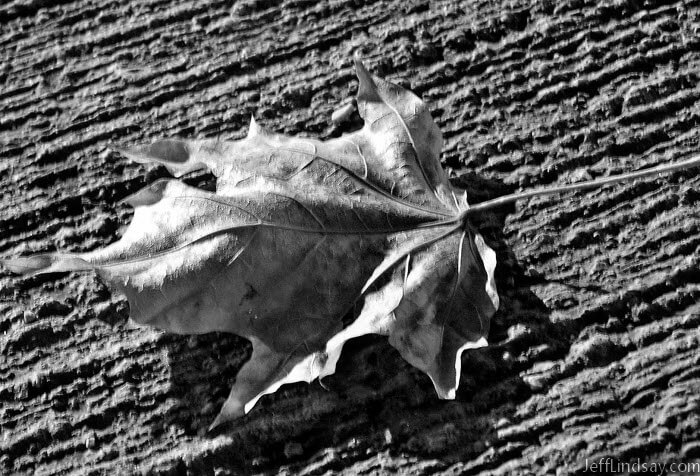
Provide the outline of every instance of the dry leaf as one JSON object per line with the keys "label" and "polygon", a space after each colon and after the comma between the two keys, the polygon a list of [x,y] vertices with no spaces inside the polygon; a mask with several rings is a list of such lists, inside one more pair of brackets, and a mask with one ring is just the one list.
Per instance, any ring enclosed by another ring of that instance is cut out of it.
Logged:
{"label": "dry leaf", "polygon": [[[469,208],[465,193],[451,186],[439,164],[442,136],[422,101],[405,89],[371,76],[360,62],[355,63],[360,82],[356,105],[365,123],[361,130],[329,141],[288,137],[264,131],[252,120],[248,137],[236,142],[164,140],[145,147],[120,151],[134,161],[163,163],[176,177],[198,169],[210,169],[217,178],[217,193],[206,192],[173,179],[159,180],[125,200],[135,207],[134,218],[121,240],[103,249],[83,254],[48,254],[1,261],[8,270],[23,273],[43,273],[76,270],[96,270],[104,280],[127,296],[133,321],[177,333],[231,332],[253,341],[253,355],[238,373],[235,385],[212,426],[247,413],[262,395],[273,392],[284,383],[306,381],[332,374],[345,341],[364,334],[384,334],[406,360],[429,375],[440,398],[453,399],[460,380],[461,353],[466,349],[486,345],[489,321],[499,304],[494,280],[495,254],[468,222],[467,215],[525,197],[599,186],[613,181],[697,165],[699,159],[599,181],[507,196]],[[343,317],[351,312],[357,317],[344,329]]]}
{"label": "dry leaf", "polygon": [[[125,200],[136,208],[133,220],[121,240],[103,249],[83,254],[49,254],[3,261],[6,267],[16,272],[42,273],[75,270],[96,270],[107,283],[127,295],[133,321],[177,333],[231,332],[253,341],[253,355],[238,374],[233,389],[213,425],[244,415],[261,396],[285,383],[311,380],[333,373],[343,345],[350,338],[370,333],[386,335],[407,361],[430,375],[440,398],[454,398],[460,375],[460,357],[463,350],[485,345],[491,317],[499,304],[494,282],[495,254],[463,217],[467,206],[465,194],[450,185],[438,161],[443,138],[422,101],[410,92],[378,78],[372,78],[360,62],[355,63],[360,82],[356,103],[365,124],[361,130],[326,142],[265,132],[252,120],[247,138],[235,142],[164,140],[145,147],[120,151],[134,161],[163,163],[176,177],[198,169],[210,169],[217,178],[217,193],[206,192],[173,179],[159,180]],[[355,309],[357,318],[343,329],[343,317]]]}

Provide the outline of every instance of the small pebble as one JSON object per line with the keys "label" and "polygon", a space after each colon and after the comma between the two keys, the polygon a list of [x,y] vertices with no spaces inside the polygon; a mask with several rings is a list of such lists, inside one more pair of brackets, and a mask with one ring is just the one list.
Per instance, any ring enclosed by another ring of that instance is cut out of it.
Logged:
{"label": "small pebble", "polygon": [[191,336],[189,339],[188,337],[187,346],[189,349],[193,349],[197,347],[198,345],[198,340],[196,336]]}
{"label": "small pebble", "polygon": [[30,310],[25,310],[23,314],[23,319],[24,323],[28,324],[33,322],[37,320],[37,314]]}
{"label": "small pebble", "polygon": [[392,434],[389,428],[386,428],[384,432],[385,443],[388,445],[391,445],[393,438]]}
{"label": "small pebble", "polygon": [[93,449],[95,448],[97,443],[96,436],[94,432],[90,432],[85,438],[84,443],[86,448],[89,449]]}

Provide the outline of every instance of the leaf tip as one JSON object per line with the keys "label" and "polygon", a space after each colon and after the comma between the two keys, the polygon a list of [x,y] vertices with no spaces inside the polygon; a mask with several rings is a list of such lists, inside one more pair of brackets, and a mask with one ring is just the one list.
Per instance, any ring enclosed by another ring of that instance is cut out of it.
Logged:
{"label": "leaf tip", "polygon": [[78,256],[67,254],[45,253],[36,255],[7,259],[0,259],[0,266],[13,274],[31,276],[41,274],[85,270],[93,268],[90,264]]}
{"label": "leaf tip", "polygon": [[166,179],[160,179],[156,181],[120,201],[119,204],[128,204],[134,207],[153,205],[162,199],[166,186],[170,180]]}
{"label": "leaf tip", "polygon": [[1,268],[15,275],[28,274],[37,270],[48,266],[43,257],[41,260],[32,259],[27,257],[19,257],[21,258],[7,259],[0,259],[0,268]]}
{"label": "leaf tip", "polygon": [[[235,420],[246,414],[249,410],[248,405],[243,405],[241,401],[235,396],[235,386],[232,390],[233,395],[231,395],[223,405],[214,420],[209,426],[207,431],[210,432],[220,427],[228,422]],[[247,404],[253,404],[257,401],[257,397],[252,401]]]}
{"label": "leaf tip", "polygon": [[369,72],[363,63],[359,58],[355,57],[354,61],[356,74],[359,80],[359,85],[357,94],[358,104],[362,99],[367,100],[377,100],[378,96],[376,90],[376,85],[374,80]]}
{"label": "leaf tip", "polygon": [[261,129],[257,122],[256,122],[253,114],[251,114],[250,121],[249,130],[247,136],[249,138],[253,137],[260,134],[261,133]]}
{"label": "leaf tip", "polygon": [[132,161],[139,163],[149,163],[154,162],[161,163],[166,166],[169,170],[176,170],[184,167],[193,155],[188,141],[176,139],[165,139],[156,141],[149,145],[145,145],[127,148],[116,146],[110,146],[111,149]]}
{"label": "leaf tip", "polygon": [[217,428],[223,423],[224,423],[224,420],[221,413],[219,413],[212,423],[211,423],[207,429],[207,432],[210,433],[214,431]]}

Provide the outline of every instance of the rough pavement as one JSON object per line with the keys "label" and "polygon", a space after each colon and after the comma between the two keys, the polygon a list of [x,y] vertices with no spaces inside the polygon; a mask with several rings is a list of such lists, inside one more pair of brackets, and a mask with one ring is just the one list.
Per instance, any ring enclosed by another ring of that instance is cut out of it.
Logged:
{"label": "rough pavement", "polygon": [[[292,384],[265,398],[241,422],[213,436],[204,434],[251,349],[243,339],[222,335],[176,336],[128,325],[125,299],[109,294],[93,275],[65,274],[22,279],[0,273],[0,474],[232,474],[282,471],[295,474],[415,472],[443,474],[572,474],[609,455],[620,461],[688,462],[700,456],[700,303],[700,217],[698,211],[700,176],[697,170],[562,197],[558,200],[533,199],[501,212],[479,225],[499,254],[498,285],[503,302],[491,328],[490,347],[464,354],[461,387],[455,401],[438,401],[428,377],[408,365],[382,338],[365,337],[347,344],[336,373],[321,385]],[[118,201],[167,172],[130,163],[107,148],[110,143],[129,145],[165,136],[243,138],[251,113],[265,127],[280,132],[329,138],[345,131],[330,122],[331,113],[356,92],[351,56],[359,53],[371,71],[413,89],[427,101],[445,137],[443,158],[456,183],[467,187],[474,202],[523,188],[568,183],[673,161],[700,151],[700,1],[608,0],[473,2],[255,0],[184,2],[139,2],[14,0],[0,4],[0,256],[52,250],[88,251],[116,240],[132,212]],[[211,187],[211,177],[201,175],[190,182]]]}

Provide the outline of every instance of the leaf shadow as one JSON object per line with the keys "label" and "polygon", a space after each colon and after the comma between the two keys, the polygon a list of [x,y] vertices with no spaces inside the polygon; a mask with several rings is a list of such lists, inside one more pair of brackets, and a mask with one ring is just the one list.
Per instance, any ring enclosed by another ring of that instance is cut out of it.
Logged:
{"label": "leaf shadow", "polygon": [[[228,394],[237,372],[250,355],[251,347],[246,340],[232,335],[172,336],[168,344],[171,372],[171,393],[181,402],[165,415],[159,425],[173,425],[186,435],[205,440],[217,435],[224,435],[227,443],[189,463],[203,470],[218,466],[244,473],[274,471],[282,465],[293,471],[314,461],[326,470],[346,468],[353,459],[359,460],[367,453],[409,454],[422,459],[431,458],[439,468],[460,461],[469,461],[483,470],[500,463],[500,459],[487,456],[504,444],[498,429],[512,418],[518,405],[537,392],[519,375],[535,360],[553,359],[566,353],[569,344],[564,331],[553,324],[546,306],[530,289],[532,278],[526,275],[503,236],[504,221],[512,210],[504,209],[480,219],[474,225],[497,254],[496,279],[501,299],[500,308],[492,320],[488,347],[467,351],[462,356],[461,384],[454,401],[439,400],[428,377],[410,365],[381,336],[365,336],[351,340],[345,346],[335,373],[320,382],[285,385],[273,395],[264,396],[249,414],[212,435],[205,432]],[[466,188],[472,204],[512,191],[504,184],[468,174],[454,180],[455,184]],[[524,333],[513,332],[523,328],[529,329]]]}

